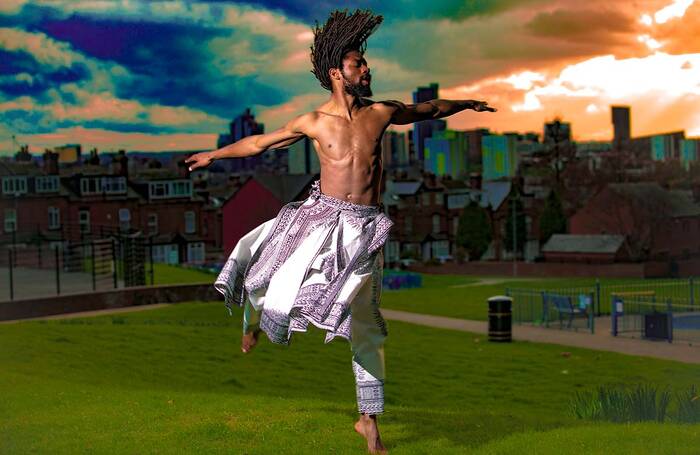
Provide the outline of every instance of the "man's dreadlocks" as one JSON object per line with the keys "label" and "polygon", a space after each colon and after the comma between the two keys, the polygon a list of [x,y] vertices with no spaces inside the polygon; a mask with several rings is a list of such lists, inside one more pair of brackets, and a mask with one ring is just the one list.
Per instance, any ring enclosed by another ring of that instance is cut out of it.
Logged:
{"label": "man's dreadlocks", "polygon": [[348,10],[342,11],[337,10],[332,12],[325,25],[320,28],[317,20],[314,30],[314,42],[311,48],[311,59],[313,66],[312,72],[320,82],[323,88],[332,91],[331,80],[329,73],[330,68],[342,68],[342,62],[344,54],[355,49],[364,54],[366,47],[366,41],[376,28],[383,20],[383,16],[374,14],[369,10],[357,10],[350,15],[347,14]]}

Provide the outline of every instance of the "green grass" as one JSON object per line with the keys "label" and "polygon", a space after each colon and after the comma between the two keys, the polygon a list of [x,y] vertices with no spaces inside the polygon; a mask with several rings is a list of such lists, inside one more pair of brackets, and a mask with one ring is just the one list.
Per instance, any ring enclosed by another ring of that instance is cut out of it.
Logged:
{"label": "green grass", "polygon": [[[213,282],[216,278],[216,274],[206,272],[162,263],[154,263],[154,269],[153,273],[155,285],[176,284]],[[151,284],[150,268],[150,264],[146,264],[146,283]]]}
{"label": "green grass", "polygon": [[[523,280],[499,277],[481,277],[450,275],[423,275],[423,287],[403,290],[383,290],[381,302],[382,307],[387,308],[420,313],[475,320],[486,320],[488,310],[487,299],[492,296],[503,295],[506,287],[523,288],[534,288],[564,286],[571,287],[577,287],[595,284],[595,279],[587,278],[565,278],[531,279]],[[468,285],[482,279],[499,279],[498,284]],[[465,284],[470,286],[457,287]]]}
{"label": "green grass", "polygon": [[[383,289],[382,307],[412,312],[475,320],[487,320],[487,299],[492,296],[504,294],[506,287],[531,289],[585,287],[595,286],[596,278],[567,277],[559,278],[524,279],[492,276],[428,275],[422,274],[423,288],[396,290]],[[154,268],[155,284],[202,283],[213,283],[217,274],[172,265],[155,263]],[[630,283],[639,283],[639,279],[613,278],[601,278],[599,282],[603,285],[614,285]],[[500,280],[497,284],[471,285],[485,279],[492,280]],[[147,265],[146,282],[150,284],[150,269]],[[610,306],[607,299],[603,304],[603,310]],[[696,286],[696,294],[700,287]],[[696,300],[700,301],[700,294]]]}
{"label": "green grass", "polygon": [[[349,345],[343,340],[324,345],[321,331],[296,334],[291,347],[274,346],[266,340],[248,357],[239,352],[240,311],[230,318],[221,303],[188,303],[154,310],[91,318],[26,322],[0,326],[0,453],[314,453],[363,453],[363,441],[351,430],[356,414]],[[700,366],[534,343],[492,344],[479,335],[435,329],[388,321],[386,414],[379,419],[384,439],[392,453],[696,453],[700,442],[700,425],[641,424],[629,425],[582,422],[567,411],[575,391],[593,389],[601,384],[649,382],[675,391],[686,389],[700,378]]]}

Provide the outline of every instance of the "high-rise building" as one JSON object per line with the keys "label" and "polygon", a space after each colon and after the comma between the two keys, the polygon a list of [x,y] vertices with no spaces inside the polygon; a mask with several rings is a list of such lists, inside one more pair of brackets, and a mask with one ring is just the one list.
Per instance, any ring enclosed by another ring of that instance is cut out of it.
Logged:
{"label": "high-rise building", "polygon": [[409,165],[409,146],[407,133],[394,131],[386,131],[382,138],[382,154],[383,164],[385,168],[389,169],[405,167]]}
{"label": "high-rise building", "polygon": [[482,137],[486,136],[490,134],[489,129],[480,129],[469,130],[465,131],[467,136],[468,148],[468,163],[471,168],[482,164]]}
{"label": "high-rise building", "polygon": [[700,139],[684,139],[680,141],[681,152],[680,157],[681,163],[686,170],[688,170],[691,162],[697,162],[700,157]]}
{"label": "high-rise building", "polygon": [[[229,125],[229,134],[220,134],[217,143],[218,149],[252,135],[264,133],[264,125],[255,121],[255,117],[251,112],[250,108],[246,108],[244,112],[235,118]],[[227,171],[234,172],[253,172],[263,161],[262,157],[258,155],[256,156],[227,160],[225,167]]]}
{"label": "high-rise building", "polygon": [[493,180],[504,177],[514,177],[517,167],[517,135],[490,135],[482,137],[482,149],[483,181]]}
{"label": "high-rise building", "polygon": [[611,106],[612,118],[614,132],[613,145],[618,146],[624,145],[631,139],[630,106]]}
{"label": "high-rise building", "polygon": [[425,139],[424,156],[424,169],[438,175],[449,175],[456,179],[461,178],[467,175],[468,161],[468,135],[465,131],[444,130],[433,133],[433,137]]}
{"label": "high-rise building", "polygon": [[[424,157],[424,143],[425,139],[432,136],[433,132],[438,131],[446,130],[446,121],[438,119],[436,120],[427,120],[415,123],[413,130],[413,142],[418,160],[422,161]],[[432,83],[426,87],[419,87],[413,93],[413,103],[419,103],[432,100],[438,98],[438,83]]]}

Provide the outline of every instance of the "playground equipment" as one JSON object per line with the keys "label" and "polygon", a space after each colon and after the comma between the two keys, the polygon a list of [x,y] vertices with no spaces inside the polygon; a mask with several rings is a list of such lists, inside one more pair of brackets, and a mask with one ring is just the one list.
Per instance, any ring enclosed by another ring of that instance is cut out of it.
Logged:
{"label": "playground equipment", "polygon": [[417,288],[422,287],[422,279],[421,275],[417,273],[394,270],[386,270],[384,273],[382,283],[383,289],[397,290],[407,288]]}

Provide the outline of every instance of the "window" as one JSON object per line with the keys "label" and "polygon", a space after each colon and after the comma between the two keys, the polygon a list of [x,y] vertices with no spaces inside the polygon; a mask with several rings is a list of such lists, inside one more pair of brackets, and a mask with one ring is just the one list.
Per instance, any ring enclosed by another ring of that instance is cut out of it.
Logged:
{"label": "window", "polygon": [[58,229],[61,227],[60,218],[60,209],[57,207],[48,207],[48,229]]}
{"label": "window", "polygon": [[185,233],[190,234],[195,233],[196,231],[196,223],[195,212],[193,211],[188,211],[184,213],[185,223]]}
{"label": "window", "polygon": [[449,241],[443,240],[445,241],[436,241],[432,242],[432,251],[433,257],[442,257],[449,256]]}
{"label": "window", "polygon": [[122,176],[116,177],[85,177],[81,178],[81,194],[85,195],[106,193],[109,194],[122,194],[126,192],[126,178]]}
{"label": "window", "polygon": [[192,243],[187,243],[187,261],[191,263],[200,263],[204,262],[205,253],[204,244],[203,242],[196,242]]}
{"label": "window", "polygon": [[405,216],[404,219],[404,232],[409,235],[412,234],[413,228],[412,221],[412,217],[410,216]]}
{"label": "window", "polygon": [[119,227],[121,231],[128,231],[130,228],[130,220],[131,222],[130,212],[128,208],[121,208],[118,213],[119,221]]}
{"label": "window", "polygon": [[434,214],[432,217],[432,229],[433,233],[437,234],[437,233],[441,232],[441,218],[439,214]]}
{"label": "window", "polygon": [[97,194],[101,191],[98,187],[96,178],[91,177],[89,178],[81,178],[80,184],[81,188],[81,194],[85,195],[92,194]]}
{"label": "window", "polygon": [[192,183],[188,180],[179,180],[175,181],[149,182],[149,195],[151,199],[178,197],[190,197],[192,194]]}
{"label": "window", "polygon": [[126,178],[122,176],[117,177],[102,177],[102,191],[108,194],[121,194],[126,192]]}
{"label": "window", "polygon": [[89,209],[79,209],[79,225],[81,233],[90,233],[90,213]]}
{"label": "window", "polygon": [[27,192],[27,180],[26,176],[6,176],[2,178],[2,190],[4,194],[23,194]]}
{"label": "window", "polygon": [[157,213],[149,213],[148,216],[148,231],[149,235],[154,235],[158,234],[158,217]]}
{"label": "window", "polygon": [[152,254],[153,262],[161,263],[174,264],[179,264],[179,259],[178,248],[176,244],[168,244],[164,245],[154,245]]}
{"label": "window", "polygon": [[52,175],[50,176],[39,176],[35,178],[35,192],[40,193],[57,192],[59,188],[59,177],[56,175]]}
{"label": "window", "polygon": [[427,193],[427,192],[422,194],[422,204],[425,206],[427,206],[431,204],[431,193]]}
{"label": "window", "polygon": [[12,208],[6,208],[4,211],[4,232],[16,232],[17,220],[16,209]]}

